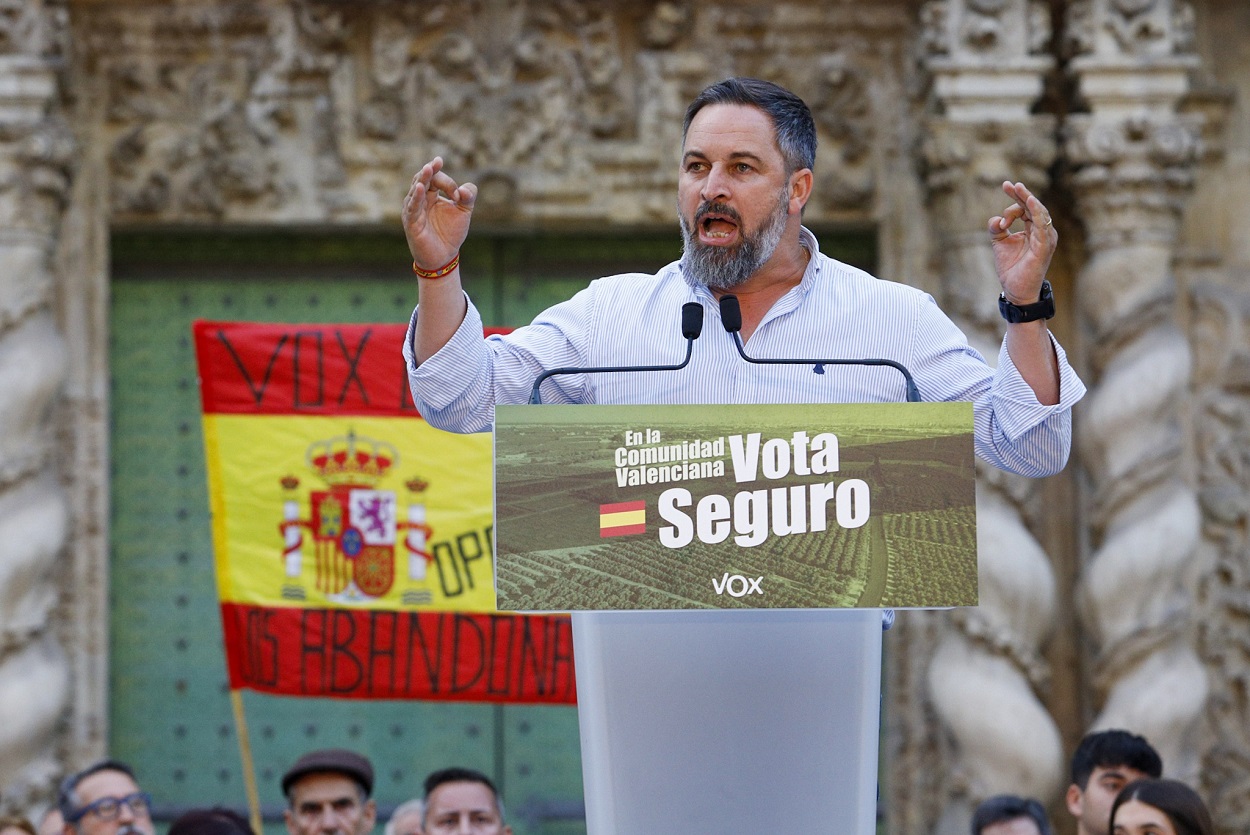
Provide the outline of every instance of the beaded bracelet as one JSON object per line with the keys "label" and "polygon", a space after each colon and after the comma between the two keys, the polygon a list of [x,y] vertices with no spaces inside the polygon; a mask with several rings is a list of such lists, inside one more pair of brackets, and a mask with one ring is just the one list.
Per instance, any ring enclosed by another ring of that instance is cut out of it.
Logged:
{"label": "beaded bracelet", "polygon": [[439,279],[451,273],[458,267],[459,259],[459,252],[445,265],[434,270],[426,270],[418,267],[414,260],[412,267],[413,273],[420,278],[429,279]]}

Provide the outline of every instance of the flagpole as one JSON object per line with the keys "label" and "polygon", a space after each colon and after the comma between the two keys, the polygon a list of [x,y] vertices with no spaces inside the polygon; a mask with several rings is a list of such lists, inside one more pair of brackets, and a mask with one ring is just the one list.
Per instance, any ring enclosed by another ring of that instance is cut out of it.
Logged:
{"label": "flagpole", "polygon": [[245,788],[249,809],[250,823],[255,835],[264,835],[259,798],[242,698],[241,690],[231,688],[230,693],[240,751]]}

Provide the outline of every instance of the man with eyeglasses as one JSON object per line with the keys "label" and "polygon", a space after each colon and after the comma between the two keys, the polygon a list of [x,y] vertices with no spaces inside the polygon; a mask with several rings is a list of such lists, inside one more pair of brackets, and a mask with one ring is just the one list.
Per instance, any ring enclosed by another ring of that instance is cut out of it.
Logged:
{"label": "man with eyeglasses", "polygon": [[368,759],[358,753],[343,749],[326,749],[307,753],[299,758],[283,776],[281,785],[290,807],[283,813],[288,835],[370,835],[375,825],[377,812],[375,802],[370,798],[374,780],[373,768]]}
{"label": "man with eyeglasses", "polygon": [[151,797],[140,789],[131,768],[125,763],[107,759],[96,763],[68,777],[62,782],[58,798],[58,807],[64,819],[64,835],[156,835],[150,815]]}

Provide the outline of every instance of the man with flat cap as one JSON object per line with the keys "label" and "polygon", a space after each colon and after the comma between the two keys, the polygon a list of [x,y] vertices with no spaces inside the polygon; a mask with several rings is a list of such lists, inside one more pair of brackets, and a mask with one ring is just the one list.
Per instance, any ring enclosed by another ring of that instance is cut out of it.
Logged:
{"label": "man with flat cap", "polygon": [[323,749],[304,754],[283,775],[281,785],[290,807],[283,813],[289,835],[367,835],[373,830],[376,820],[376,804],[371,798],[374,776],[370,761],[360,754],[344,749]]}

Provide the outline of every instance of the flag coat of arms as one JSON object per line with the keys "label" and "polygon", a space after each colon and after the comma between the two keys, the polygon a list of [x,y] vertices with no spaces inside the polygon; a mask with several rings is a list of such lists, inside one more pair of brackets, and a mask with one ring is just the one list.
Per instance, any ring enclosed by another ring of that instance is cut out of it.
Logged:
{"label": "flag coat of arms", "polygon": [[493,569],[491,437],[487,434],[456,435],[439,431],[422,421],[409,396],[400,348],[405,330],[402,325],[289,325],[201,321],[194,326],[200,378],[216,569],[231,686],[283,694],[353,698],[406,698],[543,703],[575,702],[571,632],[567,616],[518,614],[496,611]]}

